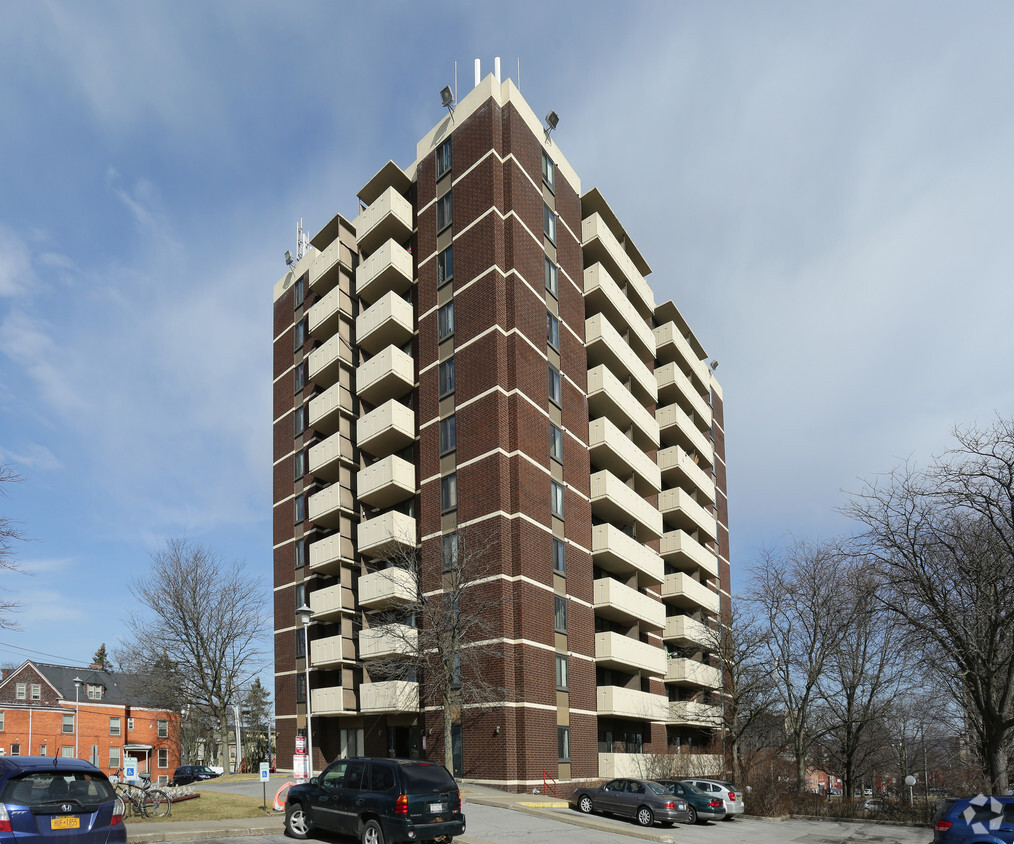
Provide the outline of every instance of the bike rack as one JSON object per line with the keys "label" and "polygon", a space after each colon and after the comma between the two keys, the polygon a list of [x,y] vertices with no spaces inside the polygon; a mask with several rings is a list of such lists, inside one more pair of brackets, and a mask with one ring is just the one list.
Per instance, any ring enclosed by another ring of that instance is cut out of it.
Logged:
{"label": "bike rack", "polygon": [[543,776],[543,794],[551,794],[555,797],[558,797],[557,788],[557,780],[550,776],[544,769]]}

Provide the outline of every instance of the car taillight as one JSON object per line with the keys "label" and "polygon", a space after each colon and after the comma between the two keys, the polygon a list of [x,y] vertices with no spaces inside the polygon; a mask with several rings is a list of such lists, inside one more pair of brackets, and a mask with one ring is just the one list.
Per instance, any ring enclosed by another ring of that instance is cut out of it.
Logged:
{"label": "car taillight", "polygon": [[408,799],[406,794],[402,794],[397,797],[395,808],[395,814],[402,815],[408,815]]}
{"label": "car taillight", "polygon": [[736,796],[734,792],[730,791],[729,794],[728,798],[729,800],[734,802],[736,800]]}
{"label": "car taillight", "polygon": [[669,810],[674,810],[675,808],[675,804],[673,801],[670,801],[666,802],[664,807]]}
{"label": "car taillight", "polygon": [[5,804],[0,803],[0,832],[6,832],[10,833],[13,832],[9,814]]}
{"label": "car taillight", "polygon": [[125,810],[125,806],[123,800],[119,798],[117,798],[114,804],[110,825],[113,826],[117,825],[122,822],[123,817]]}
{"label": "car taillight", "polygon": [[724,805],[723,801],[715,799],[709,801],[708,805],[713,808],[718,808]]}
{"label": "car taillight", "polygon": [[937,820],[934,825],[935,831],[942,833],[947,832],[951,828],[953,824],[951,821],[943,820]]}

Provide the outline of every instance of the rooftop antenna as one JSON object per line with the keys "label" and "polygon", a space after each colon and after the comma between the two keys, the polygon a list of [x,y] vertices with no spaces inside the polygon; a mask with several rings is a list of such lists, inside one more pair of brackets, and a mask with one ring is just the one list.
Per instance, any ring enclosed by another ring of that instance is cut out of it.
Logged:
{"label": "rooftop antenna", "polygon": [[309,244],[308,236],[303,230],[303,223],[302,218],[300,218],[297,225],[297,245],[296,260],[298,261],[302,259]]}

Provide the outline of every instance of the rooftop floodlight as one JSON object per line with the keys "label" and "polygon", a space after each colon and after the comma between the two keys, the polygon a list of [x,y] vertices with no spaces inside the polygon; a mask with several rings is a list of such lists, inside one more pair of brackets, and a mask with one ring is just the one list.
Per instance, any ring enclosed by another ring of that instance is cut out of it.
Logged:
{"label": "rooftop floodlight", "polygon": [[286,249],[284,256],[285,262],[287,266],[291,267],[294,263],[294,259],[291,251]]}
{"label": "rooftop floodlight", "polygon": [[453,117],[455,96],[450,86],[446,86],[440,91],[442,105],[449,110],[449,112]]}
{"label": "rooftop floodlight", "polygon": [[557,128],[559,120],[558,114],[554,111],[550,111],[546,116],[545,120],[548,126],[546,130],[547,135]]}
{"label": "rooftop floodlight", "polygon": [[719,365],[719,363],[717,359],[713,359],[710,364],[710,368],[712,372],[716,371]]}

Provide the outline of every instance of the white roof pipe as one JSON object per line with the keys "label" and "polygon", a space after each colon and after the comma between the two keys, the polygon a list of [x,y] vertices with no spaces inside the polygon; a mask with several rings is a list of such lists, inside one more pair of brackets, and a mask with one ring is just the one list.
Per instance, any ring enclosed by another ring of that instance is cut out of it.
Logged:
{"label": "white roof pipe", "polygon": [[501,82],[501,74],[500,57],[498,56],[494,58],[494,75],[497,83],[500,84]]}
{"label": "white roof pipe", "polygon": [[481,80],[481,63],[479,58],[474,59],[474,86],[478,86]]}

